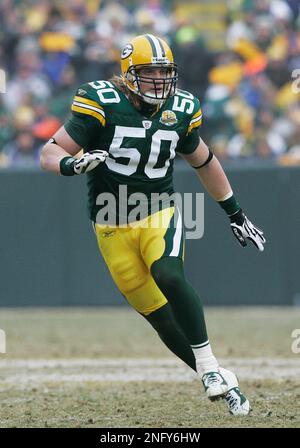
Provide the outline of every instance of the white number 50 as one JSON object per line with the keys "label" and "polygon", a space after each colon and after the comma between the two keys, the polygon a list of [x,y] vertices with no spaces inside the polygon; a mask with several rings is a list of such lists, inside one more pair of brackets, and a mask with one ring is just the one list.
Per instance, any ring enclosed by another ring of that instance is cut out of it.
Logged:
{"label": "white number 50", "polygon": [[89,85],[98,91],[97,92],[97,93],[101,102],[105,104],[106,102],[107,104],[114,103],[119,103],[121,100],[119,95],[114,86],[111,82],[107,81],[96,81],[94,82],[90,82]]}
{"label": "white number 50", "polygon": [[187,92],[183,93],[184,92],[177,92],[176,96],[175,96],[173,105],[172,110],[182,112],[190,113],[192,112],[194,107],[193,96],[191,93]]}
{"label": "white number 50", "polygon": [[[136,147],[122,147],[123,140],[125,137],[146,139],[146,131],[144,128],[130,127],[116,126],[114,136],[108,152],[115,158],[107,158],[105,163],[110,170],[129,176],[136,172],[141,158],[141,154]],[[150,152],[149,156],[144,168],[144,171],[148,178],[160,178],[165,176],[170,165],[170,161],[175,157],[175,150],[179,137],[176,131],[157,130],[152,137]],[[161,149],[161,145],[162,141],[170,141],[169,155],[163,167],[154,167],[157,163]],[[123,163],[118,162],[117,158],[124,158]]]}

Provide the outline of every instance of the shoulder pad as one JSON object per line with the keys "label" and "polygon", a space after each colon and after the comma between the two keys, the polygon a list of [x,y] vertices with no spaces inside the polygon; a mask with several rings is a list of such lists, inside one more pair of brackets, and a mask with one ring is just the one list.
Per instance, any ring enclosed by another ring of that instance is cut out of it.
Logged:
{"label": "shoulder pad", "polygon": [[202,113],[199,99],[195,97],[192,93],[177,88],[176,95],[175,93],[174,98],[172,110],[177,111],[183,113],[187,122],[187,135],[192,131],[192,129],[196,128],[200,126],[202,122]]}
{"label": "shoulder pad", "polygon": [[95,118],[99,121],[102,126],[105,126],[106,122],[105,113],[104,109],[100,102],[97,94],[97,90],[92,88],[91,83],[87,83],[82,85],[78,88],[73,100],[71,108],[72,112],[76,115],[87,115],[91,116]]}
{"label": "shoulder pad", "polygon": [[198,111],[200,107],[200,103],[198,99],[191,93],[190,92],[179,89],[177,89],[175,96],[174,94],[173,109],[174,111],[178,111],[183,113],[188,116],[191,117]]}

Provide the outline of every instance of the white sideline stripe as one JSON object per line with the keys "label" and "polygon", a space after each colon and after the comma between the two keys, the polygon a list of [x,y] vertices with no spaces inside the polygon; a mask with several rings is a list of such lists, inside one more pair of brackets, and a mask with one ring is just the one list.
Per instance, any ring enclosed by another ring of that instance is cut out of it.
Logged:
{"label": "white sideline stripe", "polygon": [[0,361],[0,373],[2,368],[15,368],[13,367],[36,369],[42,368],[71,367],[105,367],[109,366],[114,367],[126,366],[130,367],[135,366],[143,367],[156,366],[169,366],[171,367],[180,365],[180,361],[169,359],[130,358],[106,359],[105,358],[99,359],[82,358],[74,359],[75,358],[68,359],[64,358],[60,359],[16,359]]}
{"label": "white sideline stripe", "polygon": [[[6,386],[17,387],[33,387],[37,385],[48,383],[67,383],[100,382],[130,382],[134,381],[159,382],[188,382],[196,379],[198,375],[177,359],[118,359],[30,359],[0,360],[0,390],[5,390]],[[221,365],[233,370],[238,376],[240,380],[262,380],[271,379],[275,380],[296,379],[300,378],[300,359],[268,358],[228,358],[219,360]]]}
{"label": "white sideline stripe", "polygon": [[[13,368],[18,367],[36,369],[40,368],[63,367],[71,367],[92,366],[96,367],[107,366],[139,366],[143,367],[154,366],[162,366],[174,367],[182,365],[180,360],[169,358],[103,358],[99,359],[81,358],[66,358],[44,359],[18,359],[0,360],[0,373],[2,368]],[[234,358],[229,357],[227,358],[219,358],[220,364],[226,363],[227,364],[231,363],[237,365],[246,366],[279,367],[283,365],[292,367],[299,366],[300,369],[300,358],[293,359],[289,358]]]}

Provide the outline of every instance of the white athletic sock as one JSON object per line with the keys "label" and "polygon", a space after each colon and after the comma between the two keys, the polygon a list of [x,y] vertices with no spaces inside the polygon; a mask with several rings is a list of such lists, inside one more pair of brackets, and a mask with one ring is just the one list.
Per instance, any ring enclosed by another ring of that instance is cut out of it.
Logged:
{"label": "white athletic sock", "polygon": [[209,341],[203,343],[198,345],[191,345],[192,350],[194,354],[196,362],[196,368],[198,373],[202,375],[207,372],[212,371],[218,371],[219,365],[216,359],[213,354]]}

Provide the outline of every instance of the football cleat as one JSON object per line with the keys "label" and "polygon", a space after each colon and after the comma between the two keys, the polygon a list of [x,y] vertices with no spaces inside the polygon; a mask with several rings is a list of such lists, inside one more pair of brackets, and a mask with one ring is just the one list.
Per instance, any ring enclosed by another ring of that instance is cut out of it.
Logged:
{"label": "football cleat", "polygon": [[202,382],[204,386],[207,396],[211,401],[217,400],[225,396],[225,395],[228,391],[228,386],[227,382],[222,374],[218,371],[213,371],[205,373],[202,377]]}
{"label": "football cleat", "polygon": [[230,414],[231,414],[235,416],[245,416],[249,414],[251,410],[250,404],[247,398],[241,392],[238,386],[229,390],[225,396],[224,399],[228,407]]}
{"label": "football cleat", "polygon": [[239,387],[238,380],[235,374],[229,370],[220,368],[220,372],[225,379],[228,385],[228,391],[223,398],[229,410],[230,414],[237,416],[245,416],[249,414],[251,410],[251,407],[249,402],[245,395],[241,392]]}

